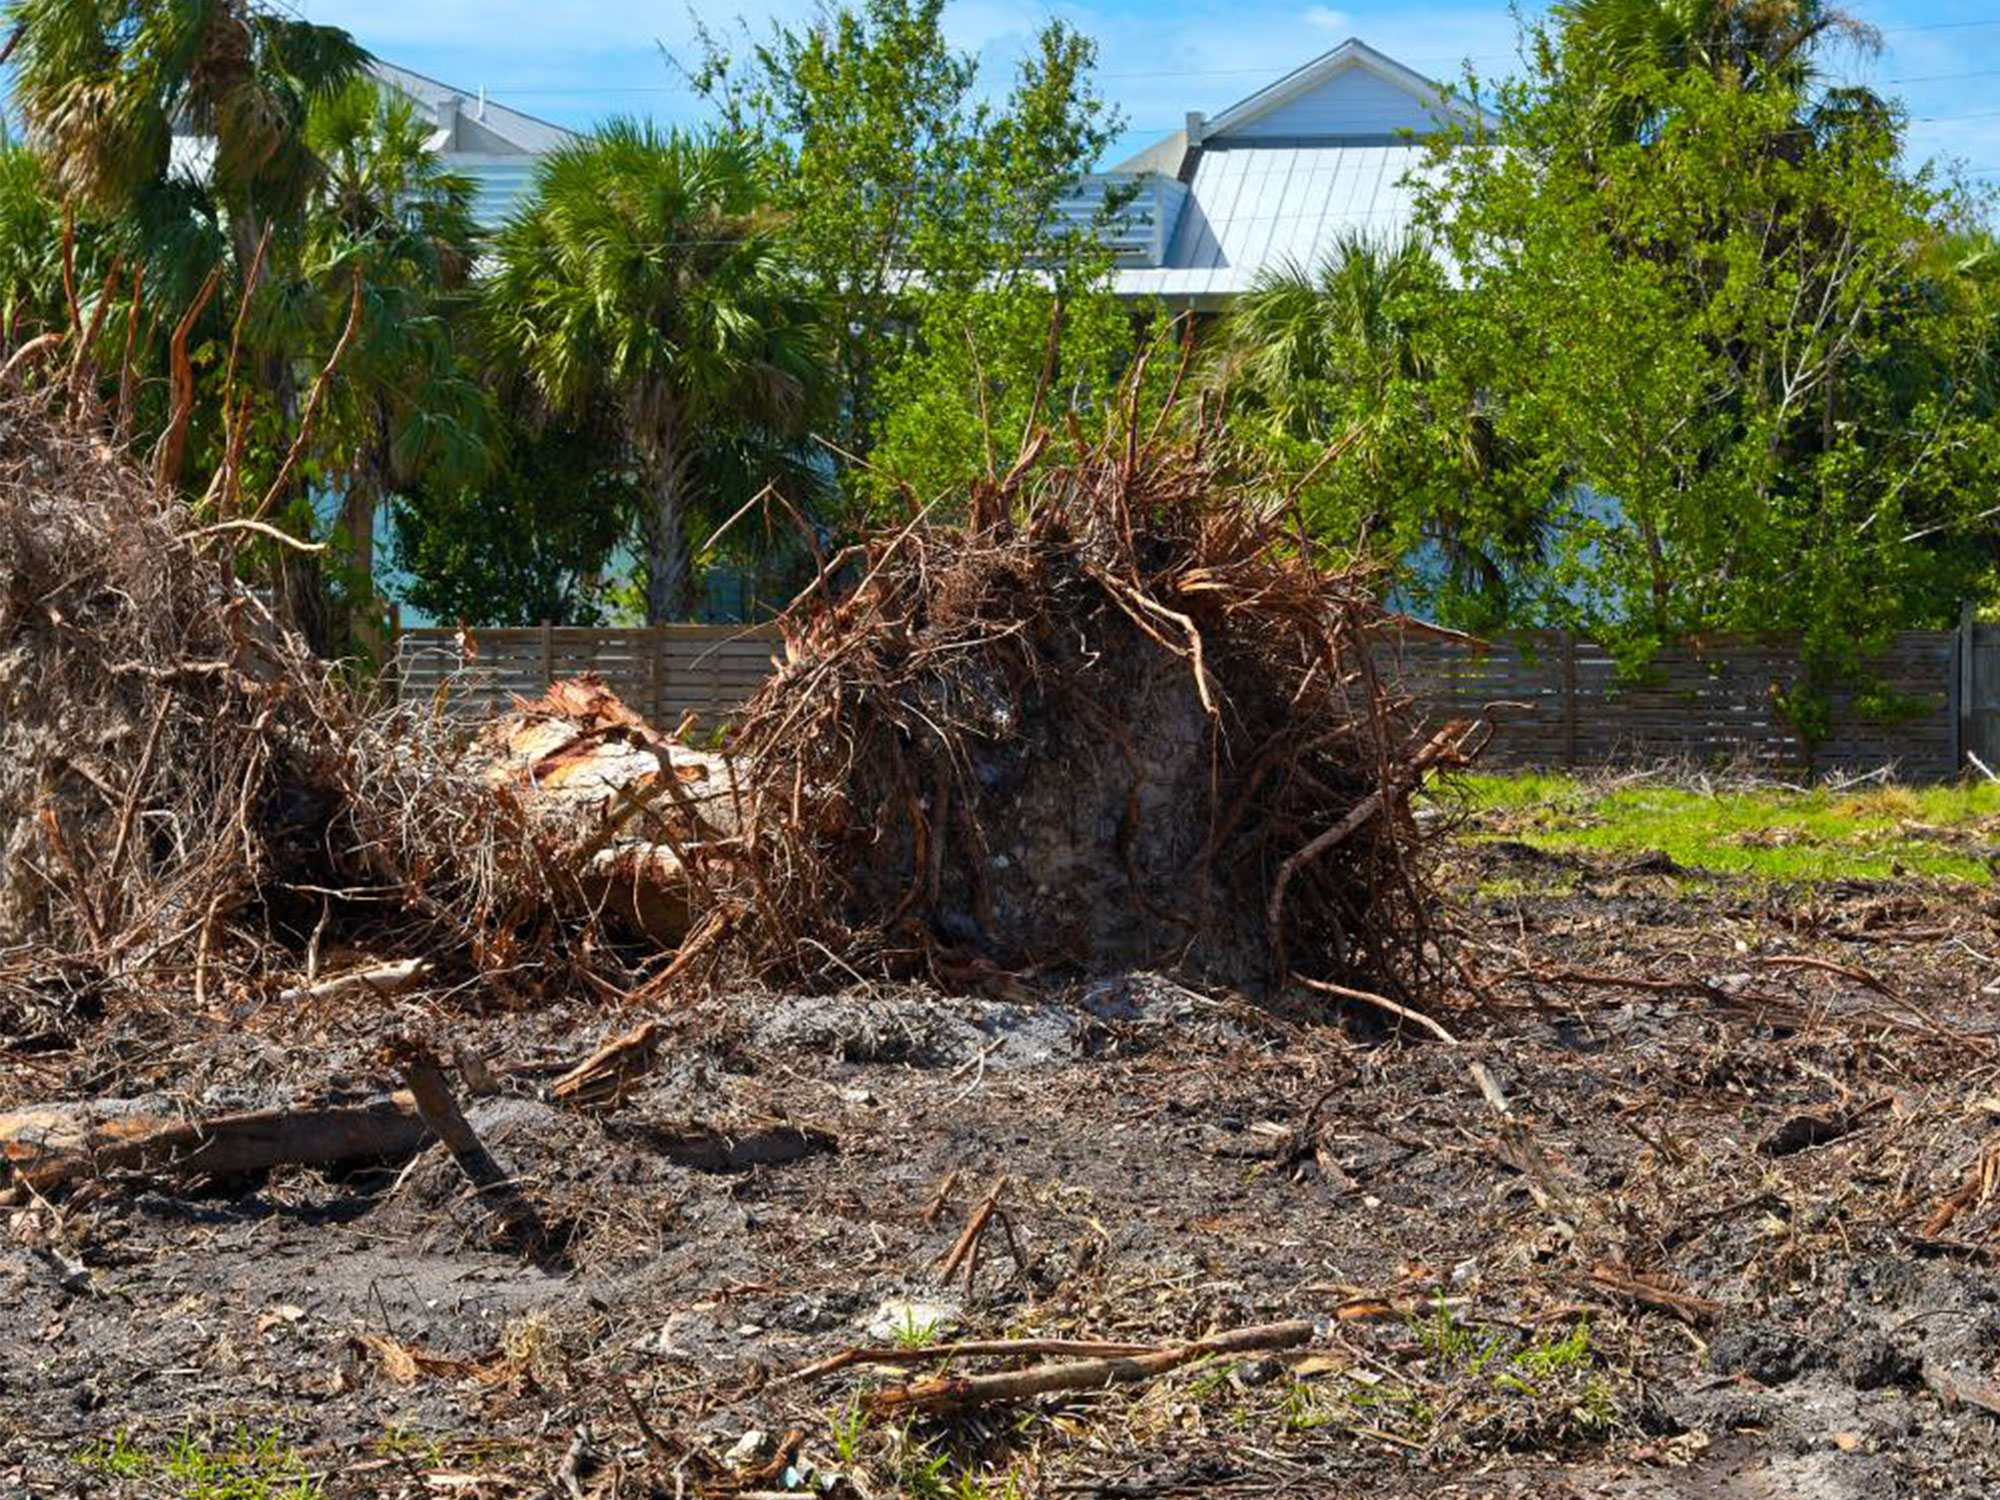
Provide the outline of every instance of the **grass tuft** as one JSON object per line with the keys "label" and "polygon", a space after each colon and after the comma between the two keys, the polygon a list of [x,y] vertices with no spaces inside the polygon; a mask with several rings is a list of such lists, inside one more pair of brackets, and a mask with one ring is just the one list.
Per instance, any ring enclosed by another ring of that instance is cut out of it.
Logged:
{"label": "grass tuft", "polygon": [[106,1477],[142,1484],[150,1492],[185,1500],[322,1500],[322,1486],[308,1475],[301,1459],[278,1432],[255,1436],[241,1428],[228,1438],[187,1432],[159,1447],[143,1446],[124,1430],[76,1455],[77,1466]]}

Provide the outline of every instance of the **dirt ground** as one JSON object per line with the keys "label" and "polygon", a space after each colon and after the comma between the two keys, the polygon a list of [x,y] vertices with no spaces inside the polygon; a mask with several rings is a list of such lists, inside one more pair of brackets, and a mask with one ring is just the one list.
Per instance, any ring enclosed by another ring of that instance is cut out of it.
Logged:
{"label": "dirt ground", "polygon": [[[1908,881],[1788,889],[1680,879],[1667,861],[1550,854],[1503,843],[1463,848],[1454,875],[1469,983],[1439,1014],[1458,1042],[1384,1030],[1381,1015],[1200,994],[1152,974],[991,999],[879,988],[823,998],[739,993],[666,1014],[664,1065],[618,1108],[593,1116],[540,1101],[536,1082],[637,1018],[602,1008],[485,1015],[472,994],[301,1012],[273,1003],[191,1029],[184,1014],[0,1014],[0,1102],[158,1094],[199,1110],[366,1097],[393,1086],[375,1054],[384,1029],[416,1023],[481,1051],[504,1082],[470,1117],[565,1240],[542,1266],[505,1250],[441,1148],[408,1164],[189,1184],[114,1182],[15,1210],[0,1244],[0,1495],[604,1496],[806,1493],[881,1496],[1411,1495],[1858,1500],[2000,1493],[2000,1193],[2000,906],[1979,887]],[[1304,1348],[1196,1363],[1154,1380],[942,1418],[868,1420],[858,1398],[905,1372],[858,1366],[816,1379],[786,1376],[842,1347],[1028,1336],[1164,1343],[1291,1318],[1318,1324]],[[998,1183],[970,1283],[937,1267]],[[684,1144],[697,1123],[746,1144],[704,1156]]]}

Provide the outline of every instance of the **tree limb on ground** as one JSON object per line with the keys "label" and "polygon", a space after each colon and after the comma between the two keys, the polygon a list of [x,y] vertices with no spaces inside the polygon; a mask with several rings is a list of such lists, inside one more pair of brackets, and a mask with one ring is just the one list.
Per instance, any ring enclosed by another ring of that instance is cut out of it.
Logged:
{"label": "tree limb on ground", "polygon": [[890,1386],[862,1397],[866,1411],[878,1417],[916,1413],[941,1414],[992,1402],[1020,1400],[1043,1394],[1091,1390],[1149,1379],[1211,1356],[1297,1347],[1312,1338],[1313,1323],[1301,1320],[1242,1329],[1147,1353],[1037,1366],[1024,1370],[972,1376],[947,1376]]}

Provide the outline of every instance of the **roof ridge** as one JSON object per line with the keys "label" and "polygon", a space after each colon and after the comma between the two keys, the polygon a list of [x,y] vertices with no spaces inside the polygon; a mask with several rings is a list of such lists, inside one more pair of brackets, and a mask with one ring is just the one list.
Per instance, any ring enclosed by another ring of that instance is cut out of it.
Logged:
{"label": "roof ridge", "polygon": [[[572,138],[580,134],[570,128],[497,101],[480,89],[468,90],[459,85],[376,55],[371,54],[367,65],[371,72],[377,69],[400,75],[451,93],[462,99],[476,99],[490,109],[499,111],[540,129]],[[489,125],[488,121],[481,117],[474,117],[474,124]],[[380,78],[384,82],[400,87],[394,78]]]}

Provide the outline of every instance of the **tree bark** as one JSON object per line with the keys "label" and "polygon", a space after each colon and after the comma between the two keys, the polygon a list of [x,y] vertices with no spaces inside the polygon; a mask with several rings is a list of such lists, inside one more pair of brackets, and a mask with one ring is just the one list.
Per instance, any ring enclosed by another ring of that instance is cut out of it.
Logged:
{"label": "tree bark", "polygon": [[341,523],[355,576],[355,591],[352,598],[351,625],[358,642],[378,661],[383,657],[385,642],[378,615],[373,573],[375,524],[379,506],[379,488],[371,475],[357,474],[351,480],[343,498]]}
{"label": "tree bark", "polygon": [[643,528],[647,572],[646,595],[649,625],[673,623],[685,619],[690,606],[691,561],[687,538],[687,517],[691,456],[685,443],[671,437],[655,453],[650,464],[650,503]]}

